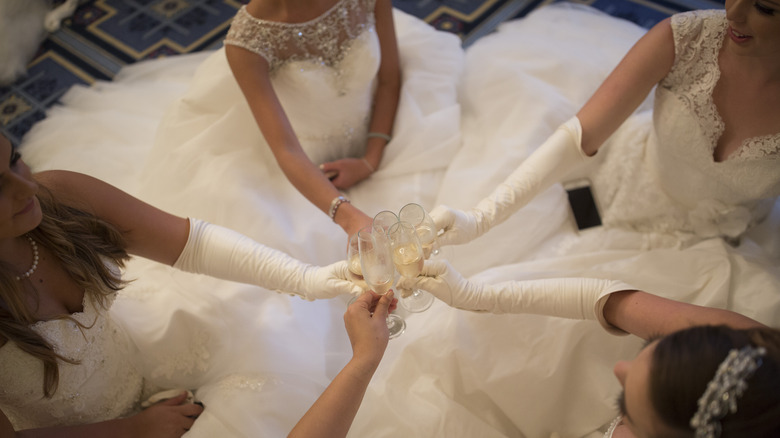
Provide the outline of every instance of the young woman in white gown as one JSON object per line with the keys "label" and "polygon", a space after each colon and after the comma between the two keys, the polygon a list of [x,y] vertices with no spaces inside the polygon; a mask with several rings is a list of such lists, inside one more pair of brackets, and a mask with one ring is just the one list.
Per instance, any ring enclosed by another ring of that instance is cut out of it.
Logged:
{"label": "young woman in white gown", "polygon": [[[226,426],[240,435],[252,435],[259,430],[287,434],[290,426],[282,419],[288,415],[303,415],[290,436],[344,436],[387,344],[389,334],[385,319],[393,297],[363,294],[344,316],[355,355],[304,416],[299,404],[305,396],[279,410],[280,416],[267,409],[258,423],[255,409],[274,402],[274,383],[262,374],[262,363],[236,362],[220,371],[196,391],[196,397],[209,406],[208,413],[174,389],[167,399],[141,411],[139,402],[157,387],[153,375],[145,374],[146,351],[137,348],[141,343],[110,310],[124,282],[119,269],[131,253],[186,271],[289,291],[311,300],[360,291],[347,278],[347,263],[343,261],[325,268],[308,266],[232,231],[202,221],[171,216],[99,180],[73,172],[54,171],[33,175],[6,138],[0,136],[0,153],[7,162],[0,168],[2,181],[2,279],[0,335],[0,361],[3,365],[0,424],[3,437],[23,432],[25,436],[141,436],[178,437],[187,431],[206,436],[223,433]],[[181,367],[176,378],[187,376],[192,382],[216,370],[210,369],[188,373]],[[218,308],[210,310],[235,324],[251,326],[251,319],[238,320],[239,314],[223,315]],[[244,339],[242,348],[257,348],[261,345]],[[239,358],[235,349],[229,357],[220,359],[228,363]],[[206,366],[213,363],[207,355],[201,358]],[[203,421],[193,421],[203,414]]]}
{"label": "young woman in white gown", "polygon": [[[392,140],[384,150],[381,166],[371,177],[344,192],[367,215],[415,201],[430,209],[439,203],[467,210],[488,194],[563,122],[579,109],[646,30],[585,7],[559,5],[540,9],[524,19],[505,24],[467,49],[465,66],[456,40],[397,10],[394,15],[403,80]],[[635,338],[610,336],[591,322],[527,315],[479,315],[436,303],[424,313],[407,316],[407,332],[392,341],[352,427],[351,436],[545,437],[599,435],[614,417],[618,384],[610,370],[616,361],[634,357],[642,344]],[[199,54],[139,64],[124,69],[114,82],[72,90],[27,137],[21,148],[33,169],[65,168],[92,174],[177,214],[196,216],[234,229],[306,262],[323,266],[344,258],[344,233],[295,189],[276,167],[268,148],[243,146],[244,138],[262,139],[247,106],[238,112],[246,119],[212,135],[203,130],[204,143],[214,146],[181,153],[153,133],[168,104],[186,92],[191,96],[215,89],[199,85],[209,74],[190,84],[193,68],[213,69],[221,79],[232,77],[223,55]],[[707,239],[681,250],[665,247],[648,250],[638,232],[611,227],[607,237],[626,246],[578,237],[571,225],[563,191],[555,185],[487,233],[467,244],[442,247],[442,255],[472,280],[490,282],[557,276],[618,277],[643,290],[687,302],[730,309],[769,325],[780,318],[776,217],[748,231],[737,249],[718,239]],[[198,367],[209,348],[225,348],[214,341],[204,344],[200,328],[214,307],[255,318],[252,327],[237,328],[223,324],[233,335],[219,339],[233,341],[251,333],[263,347],[240,352],[264,357],[267,371],[304,384],[313,380],[321,390],[349,357],[349,345],[340,328],[345,299],[305,301],[165,270],[140,260],[131,260],[127,272],[140,279],[127,287],[112,310],[147,342],[149,361],[170,364],[153,370],[161,377],[172,376],[178,368]],[[652,95],[613,137],[624,136],[628,144],[643,145],[651,126]],[[222,112],[210,113],[209,100],[192,99],[203,103],[197,114],[209,122],[192,126],[198,133]],[[179,331],[158,323],[174,315],[194,329]],[[196,341],[172,352],[161,347],[169,338]],[[229,101],[243,105],[246,100],[234,84]],[[153,142],[164,152],[145,163]],[[163,127],[181,105],[177,102],[162,121]],[[164,289],[166,293],[148,294],[148,289]],[[609,155],[606,145],[596,156]],[[210,299],[219,288],[221,300]],[[302,394],[288,393],[291,401]],[[215,107],[222,108],[217,92]]]}
{"label": "young woman in white gown", "polygon": [[428,261],[420,277],[402,280],[399,287],[424,289],[454,308],[499,314],[529,314],[598,321],[605,330],[616,335],[632,334],[646,340],[645,347],[632,361],[618,361],[613,371],[623,389],[618,399],[619,416],[605,433],[606,438],[669,437],[725,438],[748,436],[770,438],[780,433],[780,419],[776,416],[780,407],[780,330],[766,326],[734,312],[682,303],[639,291],[620,281],[588,278],[548,279],[487,284],[467,281],[445,261]]}
{"label": "young woman in white gown", "polygon": [[[780,11],[776,2],[727,1],[728,21],[724,11],[703,11],[677,15],[649,32],[585,8],[559,6],[540,9],[522,20],[502,25],[496,34],[485,37],[468,49],[462,91],[464,144],[446,174],[436,203],[447,205],[430,213],[445,231],[440,240],[443,244],[475,240],[442,248],[442,255],[474,282],[493,284],[514,280],[562,277],[621,279],[645,291],[676,300],[732,310],[774,327],[780,319],[780,262],[778,214],[765,219],[780,193],[780,131],[777,95],[780,40]],[[601,435],[615,413],[615,398],[619,388],[610,371],[614,363],[634,356],[641,345],[636,339],[611,337],[594,324],[532,315],[485,315],[433,307],[415,329],[425,334],[398,340],[404,344],[397,360],[384,363],[352,430],[362,430],[377,413],[403,404],[410,406],[392,430],[432,435],[526,436],[533,437]],[[602,210],[604,226],[577,233],[563,189],[557,183],[589,176]],[[736,66],[767,79],[743,90],[754,97],[749,105],[719,77],[733,80]],[[427,415],[417,406],[437,406],[444,414]],[[579,151],[580,133],[584,150],[590,154],[605,140],[594,159]],[[549,135],[580,109],[581,129],[574,119]],[[729,22],[736,31],[754,38],[730,35]],[[730,122],[746,131],[731,132]],[[393,436],[388,426],[378,436]],[[646,96],[659,80],[655,95]],[[606,78],[596,96],[583,107]]]}
{"label": "young woman in white gown", "polygon": [[[434,193],[439,184],[435,178],[409,180],[419,170],[443,169],[457,146],[459,113],[454,89],[462,66],[462,53],[456,36],[431,30],[425,23],[392,10],[390,0],[330,0],[313,2],[253,1],[239,10],[225,40],[225,48],[216,52],[199,67],[187,93],[169,109],[158,129],[155,144],[149,158],[142,197],[160,205],[175,205],[180,198],[214,199],[203,205],[209,220],[219,223],[237,219],[233,206],[253,199],[260,204],[237,228],[273,246],[289,245],[290,237],[341,250],[333,241],[334,227],[326,223],[332,220],[350,235],[369,223],[375,213],[403,201],[373,199],[379,185],[395,184],[401,200],[421,200],[414,192]],[[181,180],[190,182],[175,196],[159,192],[159,185],[181,184]],[[336,173],[330,181],[325,174]]]}
{"label": "young woman in white gown", "polygon": [[[113,82],[74,88],[42,124],[35,127],[21,147],[34,171],[65,169],[90,174],[179,215],[198,216],[239,231],[270,247],[292,249],[296,257],[314,264],[314,260],[344,261],[346,253],[344,233],[291,185],[275,161],[228,66],[224,49],[212,52],[141,63],[123,70]],[[269,292],[268,288],[232,283],[174,270],[136,257],[127,262],[126,278],[133,280],[120,292],[107,314],[123,327],[138,351],[139,373],[154,387],[198,389],[196,396],[208,406],[187,436],[281,436],[289,432],[305,410],[351,358],[350,340],[344,335],[342,317],[347,299],[305,301]],[[457,36],[438,31],[414,17],[393,10],[403,80],[390,143],[383,151],[381,165],[371,177],[345,192],[355,206],[371,214],[386,208],[398,209],[409,201],[431,206],[445,168],[459,145],[459,110],[455,89],[462,67],[463,54]],[[302,75],[299,68],[280,66],[274,79],[291,120],[297,120],[296,135],[316,163],[347,156],[364,145],[317,137],[337,126],[337,134],[344,134],[342,119],[364,123],[374,87],[373,75],[380,57],[373,15],[373,2],[342,0],[331,10],[360,12],[364,20],[353,42],[343,41],[344,58],[333,68],[301,61],[315,70]],[[339,96],[332,79],[345,71],[352,91],[334,109],[331,99]],[[290,103],[289,95],[303,84],[310,94]],[[97,388],[85,388],[82,392],[99,397]],[[184,141],[177,137],[193,135],[197,138]],[[308,37],[320,44],[317,34]],[[316,29],[317,19],[307,25]]]}

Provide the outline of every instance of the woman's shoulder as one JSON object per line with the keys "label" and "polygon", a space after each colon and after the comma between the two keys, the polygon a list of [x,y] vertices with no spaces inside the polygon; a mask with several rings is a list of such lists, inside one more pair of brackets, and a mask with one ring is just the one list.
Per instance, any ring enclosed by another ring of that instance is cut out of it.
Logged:
{"label": "woman's shoulder", "polygon": [[706,10],[696,10],[684,12],[676,14],[671,17],[671,24],[672,30],[675,36],[675,40],[689,41],[712,35],[719,32],[725,25],[726,21],[725,15],[725,11],[721,9],[708,9]]}
{"label": "woman's shoulder", "polygon": [[671,72],[663,82],[668,87],[678,83],[684,83],[691,79],[691,73],[717,68],[717,58],[723,39],[726,27],[725,11],[717,9],[712,10],[700,10],[690,11],[673,15],[669,21],[673,38],[675,57]]}
{"label": "woman's shoulder", "polygon": [[88,175],[76,172],[64,170],[48,170],[34,174],[35,180],[49,191],[52,197],[56,199],[58,202],[80,207],[86,209],[85,200],[92,193],[107,185],[101,181]]}

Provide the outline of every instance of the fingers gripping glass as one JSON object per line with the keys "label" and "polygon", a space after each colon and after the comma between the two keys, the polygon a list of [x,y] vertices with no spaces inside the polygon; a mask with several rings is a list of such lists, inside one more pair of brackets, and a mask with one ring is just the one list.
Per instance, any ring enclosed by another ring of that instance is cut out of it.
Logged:
{"label": "fingers gripping glass", "polygon": [[[395,268],[393,263],[390,243],[386,234],[382,228],[364,227],[357,234],[358,252],[363,280],[371,290],[380,295],[386,294],[392,287],[395,274]],[[387,323],[391,338],[397,337],[405,330],[405,320],[396,314],[388,314]]]}

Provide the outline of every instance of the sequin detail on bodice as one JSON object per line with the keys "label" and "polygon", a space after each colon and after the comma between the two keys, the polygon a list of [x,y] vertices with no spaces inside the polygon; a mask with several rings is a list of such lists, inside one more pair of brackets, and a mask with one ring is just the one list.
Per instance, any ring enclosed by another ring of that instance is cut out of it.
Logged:
{"label": "sequin detail on bodice", "polygon": [[365,30],[374,26],[374,0],[340,0],[331,9],[314,19],[303,23],[287,23],[268,21],[254,17],[246,11],[246,6],[241,7],[234,19],[225,40],[225,45],[233,45],[242,47],[265,58],[268,63],[271,72],[275,72],[283,64],[294,61],[310,61],[331,67],[337,67],[347,50],[347,46]]}
{"label": "sequin detail on bodice", "polygon": [[284,23],[268,21],[252,17],[243,6],[238,12],[225,39],[225,45],[240,46],[266,59],[269,65],[272,86],[307,156],[316,164],[347,157],[358,157],[364,154],[365,142],[381,56],[379,41],[375,27],[374,0],[341,0],[318,18],[302,23]]}

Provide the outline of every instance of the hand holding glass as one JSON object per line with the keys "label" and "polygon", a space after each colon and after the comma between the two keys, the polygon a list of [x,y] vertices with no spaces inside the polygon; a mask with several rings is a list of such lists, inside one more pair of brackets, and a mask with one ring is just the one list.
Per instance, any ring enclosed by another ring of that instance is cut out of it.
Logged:
{"label": "hand holding glass", "polygon": [[[357,233],[358,251],[363,279],[371,290],[378,294],[383,295],[392,288],[395,274],[395,270],[392,258],[390,244],[386,233],[380,228],[364,227]],[[391,339],[401,334],[405,328],[405,322],[399,315],[389,314],[387,321]]]}

